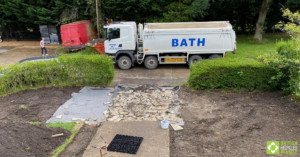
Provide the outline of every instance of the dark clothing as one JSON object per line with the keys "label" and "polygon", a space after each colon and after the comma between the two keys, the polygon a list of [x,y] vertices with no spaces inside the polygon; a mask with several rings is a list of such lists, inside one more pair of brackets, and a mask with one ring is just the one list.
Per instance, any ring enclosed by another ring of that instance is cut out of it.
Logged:
{"label": "dark clothing", "polygon": [[42,56],[43,54],[44,49],[45,50],[45,54],[47,54],[47,49],[44,47],[42,47],[41,50]]}

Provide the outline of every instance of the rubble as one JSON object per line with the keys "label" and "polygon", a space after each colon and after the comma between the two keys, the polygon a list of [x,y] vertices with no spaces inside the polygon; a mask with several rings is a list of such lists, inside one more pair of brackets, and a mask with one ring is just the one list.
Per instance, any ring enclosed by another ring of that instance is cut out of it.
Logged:
{"label": "rubble", "polygon": [[176,124],[171,124],[171,125],[175,132],[176,131],[182,130],[184,129],[180,126]]}
{"label": "rubble", "polygon": [[154,121],[168,120],[171,124],[175,124],[184,125],[183,120],[180,116],[179,110],[181,106],[186,105],[181,101],[178,98],[176,91],[171,90],[167,89],[134,89],[136,90],[118,91],[116,96],[112,100],[112,102],[105,104],[110,104],[109,109],[103,112],[104,115],[107,119],[107,121],[130,121],[135,120],[139,121],[143,120]]}

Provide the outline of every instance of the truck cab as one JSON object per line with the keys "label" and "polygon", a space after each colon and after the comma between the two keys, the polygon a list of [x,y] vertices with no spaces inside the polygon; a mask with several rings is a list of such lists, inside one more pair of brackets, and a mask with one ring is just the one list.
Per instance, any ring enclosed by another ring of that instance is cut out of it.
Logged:
{"label": "truck cab", "polygon": [[115,61],[117,61],[121,59],[120,64],[123,66],[118,66],[122,69],[128,69],[132,66],[133,66],[135,60],[134,55],[135,52],[136,54],[137,30],[136,23],[134,22],[114,22],[105,26],[104,25],[105,32],[106,30],[106,39],[104,43],[105,47],[105,54],[108,55],[113,56]]}

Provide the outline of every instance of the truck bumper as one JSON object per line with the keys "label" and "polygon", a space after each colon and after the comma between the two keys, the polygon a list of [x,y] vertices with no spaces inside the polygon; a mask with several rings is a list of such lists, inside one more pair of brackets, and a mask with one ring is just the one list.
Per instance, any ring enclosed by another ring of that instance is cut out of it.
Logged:
{"label": "truck bumper", "polygon": [[105,55],[113,57],[113,62],[116,63],[116,61],[115,54],[105,53]]}

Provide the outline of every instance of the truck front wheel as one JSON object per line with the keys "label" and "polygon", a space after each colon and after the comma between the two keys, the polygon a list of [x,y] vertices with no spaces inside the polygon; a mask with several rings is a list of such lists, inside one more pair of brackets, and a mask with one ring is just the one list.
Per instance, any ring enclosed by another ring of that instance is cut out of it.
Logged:
{"label": "truck front wheel", "polygon": [[153,70],[151,69],[156,69],[158,66],[158,61],[157,57],[153,56],[147,56],[144,62],[145,67],[148,69]]}
{"label": "truck front wheel", "polygon": [[132,63],[131,59],[127,56],[121,56],[118,60],[117,64],[118,62],[118,67],[123,70],[127,70],[131,68],[132,64]]}
{"label": "truck front wheel", "polygon": [[193,64],[194,63],[202,60],[202,57],[199,55],[194,55],[190,57],[189,58],[188,64],[190,68],[191,64]]}

